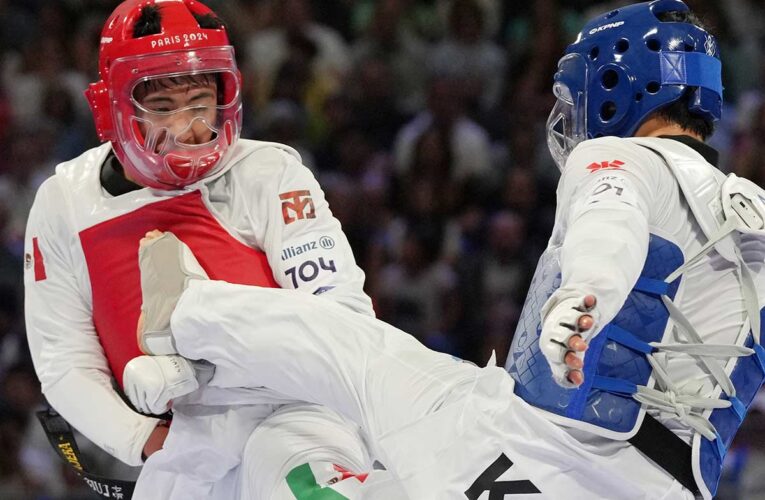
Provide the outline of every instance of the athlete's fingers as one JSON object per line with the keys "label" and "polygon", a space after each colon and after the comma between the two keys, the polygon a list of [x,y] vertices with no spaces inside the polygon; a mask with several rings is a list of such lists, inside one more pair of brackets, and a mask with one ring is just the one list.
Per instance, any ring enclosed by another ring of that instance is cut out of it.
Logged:
{"label": "athlete's fingers", "polygon": [[577,386],[581,385],[584,381],[584,377],[581,370],[572,370],[568,372],[567,377],[568,381]]}
{"label": "athlete's fingers", "polygon": [[587,349],[587,345],[580,335],[574,335],[570,337],[568,344],[568,348],[576,352],[583,352]]}
{"label": "athlete's fingers", "polygon": [[575,353],[570,350],[565,356],[564,360],[567,366],[572,369],[578,370],[583,367],[583,361],[578,357],[577,357]]}
{"label": "athlete's fingers", "polygon": [[581,372],[583,365],[583,359],[588,348],[588,339],[592,336],[598,324],[598,314],[595,296],[591,294],[583,295],[573,296],[556,301],[548,301],[543,308],[543,322],[539,345],[550,367],[552,377],[556,383],[564,387],[573,387],[583,382],[584,376]]}
{"label": "athlete's fingers", "polygon": [[144,237],[140,240],[139,245],[140,247],[144,247],[151,241],[156,239],[160,237],[165,233],[156,229],[147,232]]}
{"label": "athlete's fingers", "polygon": [[588,330],[593,326],[594,322],[592,315],[586,314],[579,317],[577,324],[580,331]]}
{"label": "athlete's fingers", "polygon": [[584,297],[583,303],[586,310],[588,311],[594,308],[597,303],[596,297],[593,295],[588,295]]}

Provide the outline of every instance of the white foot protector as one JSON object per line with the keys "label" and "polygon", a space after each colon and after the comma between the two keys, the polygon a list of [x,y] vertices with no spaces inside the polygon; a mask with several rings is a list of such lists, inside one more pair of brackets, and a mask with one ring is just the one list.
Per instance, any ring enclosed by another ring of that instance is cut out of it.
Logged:
{"label": "white foot protector", "polygon": [[141,277],[143,324],[138,337],[139,346],[143,353],[154,355],[177,354],[170,328],[170,318],[183,291],[187,288],[190,279],[209,279],[207,275],[187,245],[181,241],[172,233],[166,232],[159,237],[150,241],[139,248],[139,265]]}

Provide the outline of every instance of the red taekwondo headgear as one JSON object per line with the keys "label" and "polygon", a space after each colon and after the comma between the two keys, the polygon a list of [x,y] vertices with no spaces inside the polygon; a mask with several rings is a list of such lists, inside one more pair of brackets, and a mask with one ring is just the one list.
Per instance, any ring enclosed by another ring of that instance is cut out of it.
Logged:
{"label": "red taekwondo headgear", "polygon": [[[108,20],[102,32],[99,61],[100,81],[91,84],[85,94],[94,116],[98,136],[103,141],[110,140],[115,153],[129,177],[143,186],[160,189],[177,189],[219,173],[224,167],[226,153],[232,149],[240,135],[242,116],[241,93],[241,77],[225,27],[215,29],[201,28],[197,18],[214,14],[208,7],[194,0],[128,0],[119,5]],[[213,120],[209,109],[191,106],[173,110],[149,110],[140,105],[134,93],[139,84],[152,80],[201,76],[212,76],[217,85],[217,104]],[[160,33],[133,38],[134,27],[143,10],[151,5],[160,11]],[[193,126],[198,128],[202,123],[210,129],[210,140],[202,144],[185,143],[177,137]],[[178,128],[177,123],[188,117],[188,123]],[[175,125],[172,130],[166,125],[170,119]]]}

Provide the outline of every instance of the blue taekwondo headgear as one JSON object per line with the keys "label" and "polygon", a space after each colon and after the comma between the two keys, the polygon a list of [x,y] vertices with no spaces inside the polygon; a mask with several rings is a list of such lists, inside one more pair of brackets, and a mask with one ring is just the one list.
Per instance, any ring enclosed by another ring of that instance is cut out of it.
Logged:
{"label": "blue taekwondo headgear", "polygon": [[559,62],[553,88],[557,101],[547,122],[548,147],[561,170],[571,150],[581,141],[602,136],[630,137],[650,113],[681,98],[689,90],[691,113],[716,121],[720,118],[722,109],[721,63],[715,37],[691,23],[659,21],[659,15],[670,12],[689,12],[688,6],[680,0],[655,0],[618,9],[589,21]]}

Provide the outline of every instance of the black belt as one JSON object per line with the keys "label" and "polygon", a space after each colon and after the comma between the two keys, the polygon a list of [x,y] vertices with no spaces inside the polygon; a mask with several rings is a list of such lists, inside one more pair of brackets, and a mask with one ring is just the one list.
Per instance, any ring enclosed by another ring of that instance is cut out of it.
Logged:
{"label": "black belt", "polygon": [[637,433],[628,441],[651,460],[661,467],[695,495],[699,496],[700,492],[693,475],[692,460],[692,448],[680,438],[657,420],[646,412],[641,426]]}
{"label": "black belt", "polygon": [[[692,450],[690,446],[650,415],[646,413],[641,426],[637,433],[628,441],[646,456],[662,468],[696,496],[700,495],[692,470]],[[77,445],[71,428],[67,422],[52,409],[37,412],[37,416],[41,423],[51,444],[61,458],[72,467],[93,491],[101,496],[118,500],[131,500],[136,482],[107,478],[90,472],[84,461]]]}
{"label": "black belt", "polygon": [[89,487],[102,498],[111,498],[117,500],[131,500],[136,482],[108,478],[92,473],[87,466],[76,443],[74,435],[71,428],[64,418],[52,409],[36,412],[37,417],[41,423],[51,444],[61,458],[73,468],[78,476],[82,478]]}

